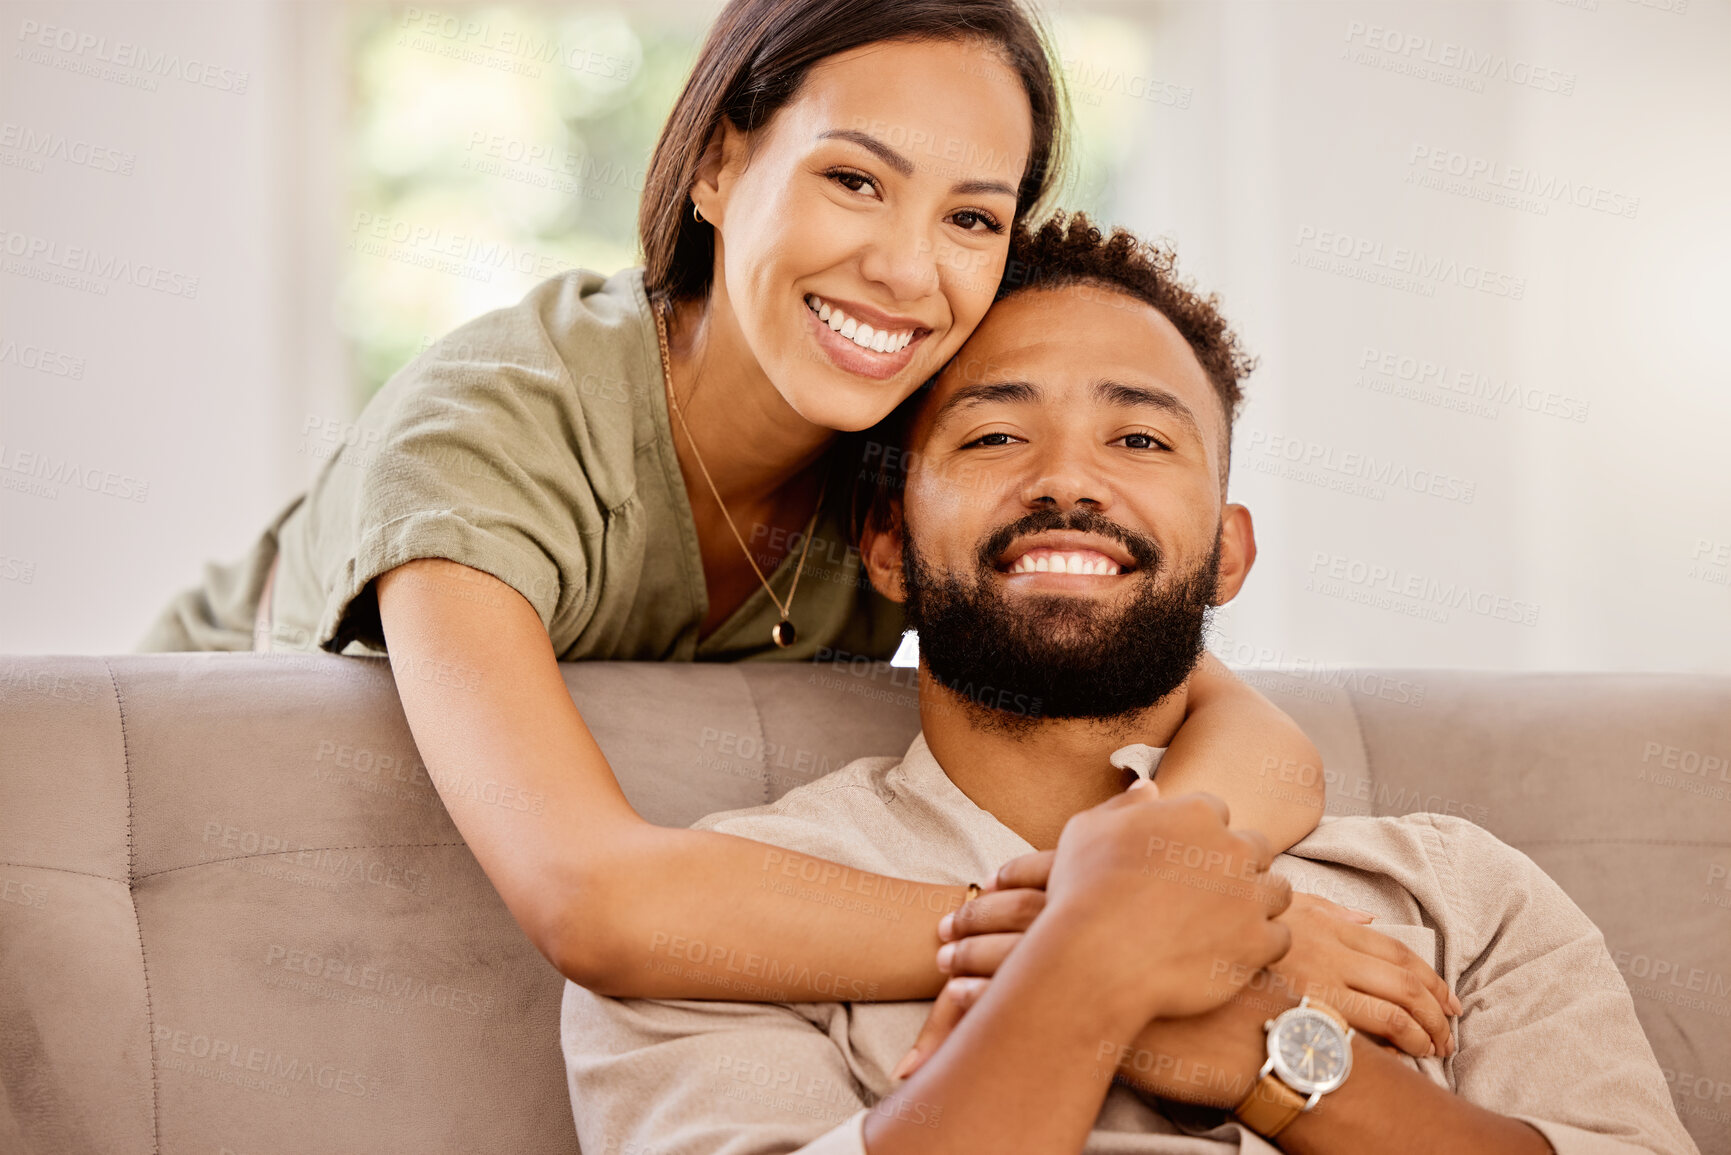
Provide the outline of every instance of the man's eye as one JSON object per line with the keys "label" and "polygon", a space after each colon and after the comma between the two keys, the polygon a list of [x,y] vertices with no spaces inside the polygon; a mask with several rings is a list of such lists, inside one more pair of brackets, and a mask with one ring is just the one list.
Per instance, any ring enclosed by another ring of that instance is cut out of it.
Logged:
{"label": "man's eye", "polygon": [[1167,450],[1171,448],[1150,433],[1129,433],[1119,439],[1128,448],[1142,450]]}
{"label": "man's eye", "polygon": [[1005,432],[990,432],[967,443],[962,448],[979,446],[986,447],[1006,446],[1017,440],[1014,436]]}

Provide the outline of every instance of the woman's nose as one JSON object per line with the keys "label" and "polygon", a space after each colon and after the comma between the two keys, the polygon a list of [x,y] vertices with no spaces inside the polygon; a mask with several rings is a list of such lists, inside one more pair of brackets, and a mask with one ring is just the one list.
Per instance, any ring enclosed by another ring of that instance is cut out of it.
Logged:
{"label": "woman's nose", "polygon": [[891,226],[868,247],[861,262],[861,272],[867,279],[886,287],[895,300],[907,302],[921,300],[936,292],[940,284],[939,255],[933,238],[917,230]]}

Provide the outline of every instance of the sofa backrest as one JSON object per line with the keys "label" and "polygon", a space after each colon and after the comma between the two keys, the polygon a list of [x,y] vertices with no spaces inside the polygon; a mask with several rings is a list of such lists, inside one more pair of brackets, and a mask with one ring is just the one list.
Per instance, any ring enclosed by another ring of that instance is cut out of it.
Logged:
{"label": "sofa backrest", "polygon": [[[385,661],[312,655],[0,659],[0,1151],[451,1150],[576,1151],[557,1034],[562,979],[528,944],[459,837],[415,751]],[[1353,671],[1251,678],[1306,727],[1326,756],[1330,813],[1462,813],[1532,855],[1602,926],[1689,1127],[1705,1150],[1731,1150],[1731,680],[1679,676],[1559,676]],[[911,672],[880,666],[595,664],[563,667],[571,691],[637,809],[659,824],[685,824],[711,811],[758,804],[864,754],[899,754],[918,729]],[[536,804],[475,780],[465,788],[531,818]],[[1271,765],[1267,786],[1314,771]]]}

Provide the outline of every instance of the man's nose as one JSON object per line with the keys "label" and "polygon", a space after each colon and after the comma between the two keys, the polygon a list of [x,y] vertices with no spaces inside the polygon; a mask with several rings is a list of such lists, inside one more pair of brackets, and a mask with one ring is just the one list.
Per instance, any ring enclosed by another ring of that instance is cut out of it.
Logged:
{"label": "man's nose", "polygon": [[1085,504],[1101,512],[1111,506],[1109,489],[1102,480],[1073,455],[1049,454],[1024,486],[1021,495],[1023,504],[1029,508],[1048,507],[1064,512]]}

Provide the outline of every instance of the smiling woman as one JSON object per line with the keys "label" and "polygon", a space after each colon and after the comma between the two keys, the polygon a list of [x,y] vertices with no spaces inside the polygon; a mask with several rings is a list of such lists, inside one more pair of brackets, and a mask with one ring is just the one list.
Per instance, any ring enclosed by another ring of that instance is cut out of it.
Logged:
{"label": "smiling woman", "polygon": [[[874,426],[954,355],[993,303],[1013,228],[1045,198],[1056,174],[1061,106],[1045,44],[1016,0],[734,0],[720,14],[669,117],[647,172],[639,220],[645,267],[603,275],[564,273],[436,343],[387,382],[311,487],[264,532],[252,554],[170,605],[148,642],[155,649],[308,649],[389,655],[414,739],[435,784],[482,779],[546,803],[532,819],[457,793],[443,798],[464,839],[530,938],[565,975],[604,994],[687,997],[711,994],[721,966],[647,967],[650,944],[673,933],[784,961],[783,978],[760,984],[762,998],[818,998],[823,974],[860,975],[889,1000],[936,993],[936,920],[962,900],[962,888],[906,884],[914,917],[888,925],[840,900],[790,903],[759,886],[764,847],[739,838],[651,826],[634,813],[567,691],[557,661],[804,659],[827,649],[887,659],[903,631],[899,607],[869,589],[845,522],[846,481],[858,472],[837,435]],[[1284,717],[1250,694],[1222,764],[1248,771],[1270,754],[1314,760],[1314,752]],[[1295,812],[1270,837],[1287,846],[1314,823],[1313,811]],[[806,558],[845,559],[803,576]],[[1214,696],[1244,705],[1247,691],[1230,686]]]}

